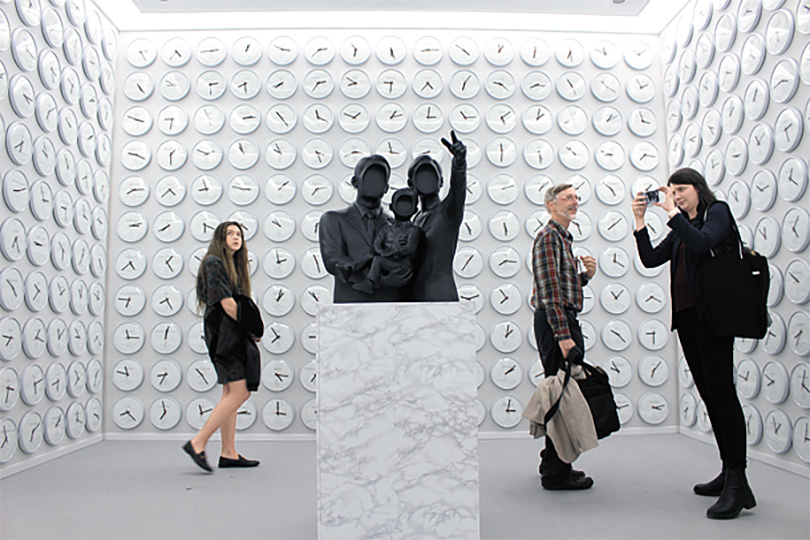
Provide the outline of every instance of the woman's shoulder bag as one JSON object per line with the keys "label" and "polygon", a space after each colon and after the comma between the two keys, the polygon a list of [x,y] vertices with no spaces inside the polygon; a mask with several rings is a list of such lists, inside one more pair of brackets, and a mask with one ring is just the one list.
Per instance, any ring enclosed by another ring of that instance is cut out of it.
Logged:
{"label": "woman's shoulder bag", "polygon": [[[727,336],[760,339],[766,335],[769,319],[766,303],[769,285],[769,270],[767,258],[743,245],[734,217],[730,214],[730,221],[737,248],[729,254],[722,254],[713,249],[702,259],[700,277],[705,302],[703,313],[708,331],[713,334]],[[704,221],[708,212],[707,208]]]}

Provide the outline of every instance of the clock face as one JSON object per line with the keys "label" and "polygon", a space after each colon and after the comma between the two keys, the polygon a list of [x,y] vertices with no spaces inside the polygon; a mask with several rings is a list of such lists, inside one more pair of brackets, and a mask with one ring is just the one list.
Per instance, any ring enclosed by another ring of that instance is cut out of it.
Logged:
{"label": "clock face", "polygon": [[[210,67],[214,67],[222,63],[227,56],[227,48],[221,40],[215,37],[208,37],[201,40],[198,44],[196,50],[196,57],[199,62],[205,66]],[[191,55],[187,51],[186,55]]]}
{"label": "clock face", "polygon": [[287,168],[292,165],[295,160],[297,153],[296,147],[292,143],[285,139],[277,139],[270,142],[267,147],[265,153],[265,160],[271,167],[277,170],[282,170]]}
{"label": "clock face", "polygon": [[521,414],[523,410],[523,406],[518,399],[512,396],[501,396],[494,401],[490,409],[490,413],[494,422],[504,428],[510,428],[519,424],[521,420]]}
{"label": "clock face", "polygon": [[178,106],[171,105],[164,108],[159,112],[156,120],[157,126],[163,134],[172,136],[182,133],[188,125],[188,116],[184,109]]}
{"label": "clock face", "polygon": [[777,186],[780,197],[789,202],[794,202],[800,199],[804,194],[807,188],[808,180],[808,168],[804,161],[795,157],[790,157],[782,163],[779,171],[777,181]]}
{"label": "clock face", "polygon": [[669,413],[667,400],[664,396],[656,392],[648,392],[639,399],[638,406],[638,412],[643,421],[649,424],[656,425],[664,422],[667,418]]}
{"label": "clock face", "polygon": [[[810,353],[810,314],[802,309],[793,313],[789,320],[787,330],[787,338],[788,344],[793,352],[800,356],[807,357]],[[807,384],[802,377],[802,383],[800,386],[799,391],[795,391],[795,384],[791,382],[792,388],[794,388],[793,396],[795,401],[804,408],[808,408],[807,402],[808,396]],[[794,370],[794,378],[798,365]]]}
{"label": "clock face", "polygon": [[142,423],[145,414],[142,402],[136,396],[127,396],[120,399],[114,404],[112,412],[113,420],[118,427],[122,429],[133,429]]}
{"label": "clock face", "polygon": [[210,135],[218,132],[224,124],[225,120],[224,114],[220,108],[214,105],[205,105],[197,109],[194,116],[194,126],[197,131],[205,135]]}
{"label": "clock face", "polygon": [[[791,396],[798,406],[804,409],[810,409],[810,364],[804,363],[799,363],[792,369],[790,380],[790,392]],[[807,327],[808,317],[805,311],[804,316],[803,334],[807,334]],[[805,351],[807,348],[808,339],[804,338]],[[792,326],[799,329],[798,322]]]}
{"label": "clock face", "polygon": [[781,410],[776,409],[769,412],[764,421],[764,437],[769,447],[776,453],[781,454],[787,452],[790,448],[793,436],[792,427],[789,417]]}
{"label": "clock face", "polygon": [[143,381],[144,375],[143,367],[138,360],[131,358],[125,358],[116,363],[113,369],[112,378],[112,382],[119,390],[126,391],[131,391],[139,387]]}

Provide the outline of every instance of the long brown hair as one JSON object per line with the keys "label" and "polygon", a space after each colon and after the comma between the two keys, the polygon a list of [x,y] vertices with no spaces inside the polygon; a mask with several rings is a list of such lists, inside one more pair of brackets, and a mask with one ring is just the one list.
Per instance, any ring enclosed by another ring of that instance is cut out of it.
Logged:
{"label": "long brown hair", "polygon": [[[207,252],[201,261],[196,280],[196,289],[198,309],[206,306],[205,291],[205,279],[203,268],[206,259],[213,256],[219,257],[223,263],[234,291],[241,289],[244,295],[250,296],[251,290],[248,261],[248,251],[244,237],[244,231],[240,223],[232,221],[227,221],[219,224],[215,230]],[[237,226],[242,236],[241,248],[231,255],[231,251],[226,242],[228,226]]]}

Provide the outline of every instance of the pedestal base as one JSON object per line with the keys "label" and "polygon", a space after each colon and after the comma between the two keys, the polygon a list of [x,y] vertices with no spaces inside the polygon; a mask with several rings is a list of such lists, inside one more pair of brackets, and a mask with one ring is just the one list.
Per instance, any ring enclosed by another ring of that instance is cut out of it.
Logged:
{"label": "pedestal base", "polygon": [[429,303],[423,304],[339,304],[323,307],[318,314],[319,351],[317,451],[318,465],[318,538],[479,538],[479,485],[475,402],[477,391],[473,368],[475,360],[473,311],[457,303]]}

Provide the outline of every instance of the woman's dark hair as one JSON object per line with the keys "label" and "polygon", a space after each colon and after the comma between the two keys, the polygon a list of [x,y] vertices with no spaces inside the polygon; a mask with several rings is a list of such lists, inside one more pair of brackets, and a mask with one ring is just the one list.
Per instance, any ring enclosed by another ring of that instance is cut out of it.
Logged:
{"label": "woman's dark hair", "polygon": [[682,168],[673,173],[668,180],[668,185],[693,185],[698,194],[699,198],[699,202],[697,210],[699,216],[701,216],[707,207],[717,200],[702,174],[690,168]]}
{"label": "woman's dark hair", "polygon": [[[200,264],[196,282],[198,309],[206,306],[206,300],[203,296],[205,291],[203,267],[206,259],[212,256],[220,257],[224,265],[229,279],[235,291],[240,289],[244,295],[251,295],[248,259],[248,251],[244,237],[244,231],[240,223],[232,221],[227,221],[219,224],[215,230],[207,252]],[[226,243],[227,229],[231,226],[236,226],[242,236],[241,248],[232,254]]]}

